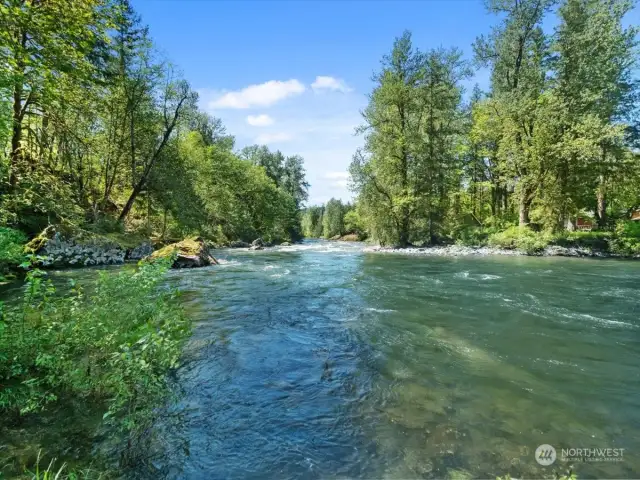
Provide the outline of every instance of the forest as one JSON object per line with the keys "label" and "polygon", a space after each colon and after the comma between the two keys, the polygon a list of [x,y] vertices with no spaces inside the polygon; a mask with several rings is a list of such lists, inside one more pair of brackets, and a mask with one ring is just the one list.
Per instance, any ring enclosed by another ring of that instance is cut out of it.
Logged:
{"label": "forest", "polygon": [[299,209],[308,196],[303,159],[256,145],[238,151],[221,121],[198,109],[198,96],[173,63],[159,54],[150,37],[149,31],[127,0],[67,0],[37,1],[7,0],[0,5],[0,130],[0,245],[0,269],[22,262],[21,244],[50,225],[57,225],[74,235],[78,232],[121,238],[120,234],[169,241],[196,234],[217,244],[264,237],[266,241],[297,240],[300,236]]}
{"label": "forest", "polygon": [[[302,216],[305,236],[335,236],[335,228],[326,225],[341,225],[342,233],[355,231],[385,245],[401,246],[453,242],[475,245],[486,243],[534,250],[552,242],[606,242],[611,250],[624,254],[640,254],[640,222],[631,220],[640,206],[640,132],[638,120],[638,27],[625,25],[625,18],[635,4],[628,0],[490,0],[485,4],[496,19],[494,28],[473,43],[474,61],[466,61],[458,48],[417,49],[408,31],[395,40],[391,52],[383,58],[358,133],[364,137],[364,145],[354,156],[349,170],[357,208],[343,210],[351,219],[336,219],[335,199],[322,207],[308,208]],[[490,71],[490,88],[486,92],[476,86],[465,100],[464,84],[478,67]],[[558,25],[549,34],[543,30],[543,21],[554,15]]]}

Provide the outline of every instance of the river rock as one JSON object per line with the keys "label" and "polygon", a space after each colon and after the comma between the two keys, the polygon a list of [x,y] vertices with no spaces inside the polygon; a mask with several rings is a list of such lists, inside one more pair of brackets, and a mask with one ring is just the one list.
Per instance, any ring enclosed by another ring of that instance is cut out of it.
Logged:
{"label": "river rock", "polygon": [[38,255],[40,266],[49,267],[87,266],[120,264],[124,262],[126,252],[122,247],[108,240],[97,236],[80,240],[72,238],[67,238],[53,226],[49,226],[40,234],[28,243],[25,247],[25,253]]}
{"label": "river rock", "polygon": [[256,238],[251,244],[252,247],[263,247],[264,245],[262,238]]}
{"label": "river rock", "polygon": [[129,260],[140,260],[152,254],[154,251],[153,245],[149,242],[145,242],[130,250],[126,258]]}
{"label": "river rock", "polygon": [[282,246],[291,246],[293,245],[289,242],[283,242],[279,245]]}
{"label": "river rock", "polygon": [[230,242],[229,247],[232,248],[249,248],[251,245],[246,242],[238,240],[236,241],[234,241]]}
{"label": "river rock", "polygon": [[209,250],[205,242],[201,238],[197,237],[188,239],[168,245],[152,253],[147,259],[151,260],[170,257],[175,252],[177,256],[171,268],[192,268],[201,267],[218,264],[217,260],[209,254]]}
{"label": "river rock", "polygon": [[262,250],[265,248],[261,245],[252,245],[250,248],[250,250]]}

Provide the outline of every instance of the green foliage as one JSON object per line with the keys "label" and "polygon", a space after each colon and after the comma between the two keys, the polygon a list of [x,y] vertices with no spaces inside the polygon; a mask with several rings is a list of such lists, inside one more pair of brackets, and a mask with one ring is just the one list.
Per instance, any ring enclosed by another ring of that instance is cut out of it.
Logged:
{"label": "green foliage", "polygon": [[168,371],[177,367],[183,342],[190,332],[190,325],[177,301],[177,292],[160,288],[159,284],[172,259],[140,265],[136,270],[112,274],[101,272],[96,284],[88,296],[79,285],[72,281],[69,293],[60,296],[44,272],[35,269],[28,273],[21,305],[4,308],[0,315],[0,409],[4,418],[15,418],[42,410],[49,404],[69,395],[93,408],[104,405],[104,422],[127,433],[132,443],[140,437],[153,419],[153,411],[171,392],[166,375]]}
{"label": "green foliage", "polygon": [[0,224],[14,226],[32,237],[50,225],[72,225],[81,230],[113,234],[135,231],[141,235],[164,239],[198,234],[220,243],[228,238],[252,240],[259,236],[276,240],[296,240],[300,235],[298,211],[308,196],[302,157],[295,155],[286,157],[265,147],[253,146],[256,155],[233,154],[234,139],[227,134],[221,121],[198,110],[197,96],[173,65],[157,53],[144,25],[127,0],[48,1],[43,4],[11,0],[0,5],[0,53],[3,67],[0,72]]}
{"label": "green foliage", "polygon": [[365,224],[360,215],[357,209],[358,208],[347,206],[348,209],[344,215],[343,219],[344,227],[344,231],[348,233],[353,233],[357,235],[359,239],[366,238],[367,234]]}
{"label": "green foliage", "polygon": [[[635,126],[640,92],[637,77],[638,28],[626,18],[635,3],[629,0],[523,0],[519,1],[487,0],[487,10],[498,18],[490,33],[479,37],[473,45],[476,64],[491,70],[490,90],[484,93],[476,86],[467,105],[460,103],[461,82],[467,71],[456,50],[438,50],[425,53],[413,47],[409,33],[395,40],[391,53],[383,58],[364,118],[365,147],[355,155],[350,169],[362,219],[373,237],[384,244],[432,243],[450,235],[462,243],[484,243],[489,218],[495,227],[516,221],[521,226],[533,225],[546,231],[561,232],[580,215],[590,211],[601,229],[608,229],[637,205],[640,176],[639,134]],[[542,29],[548,15],[557,15],[557,29],[549,35]],[[541,243],[525,235],[521,240],[528,249],[538,249]],[[617,242],[620,249],[635,249],[629,242]],[[508,245],[508,235],[494,240]],[[471,223],[470,218],[479,228],[460,227]]]}
{"label": "green foliage", "polygon": [[374,76],[376,84],[368,106],[363,113],[365,123],[360,132],[367,132],[364,149],[356,153],[350,168],[351,175],[363,218],[372,236],[381,242],[406,246],[412,238],[433,240],[438,234],[448,207],[449,191],[454,188],[456,180],[453,174],[457,167],[457,137],[462,131],[463,123],[460,109],[462,88],[460,82],[470,74],[457,49],[437,49],[422,53],[413,47],[410,33],[406,32],[394,42],[391,53],[383,57],[382,70]]}
{"label": "green foliage", "polygon": [[329,200],[325,206],[323,216],[323,234],[324,238],[331,238],[335,236],[341,236],[344,232],[344,222],[343,224],[344,206],[340,200],[333,198]]}
{"label": "green foliage", "polygon": [[635,238],[640,238],[640,221],[623,221],[618,222],[616,226],[615,231],[616,236],[622,237]]}
{"label": "green foliage", "polygon": [[550,234],[541,232],[535,232],[527,227],[514,226],[504,231],[490,235],[487,242],[490,246],[507,249],[515,249],[522,250],[528,253],[535,253],[544,249],[550,242],[552,238]]}
{"label": "green foliage", "polygon": [[572,232],[565,232],[553,236],[553,244],[554,244],[566,247],[577,247],[605,251],[609,250],[609,243],[612,236],[611,232],[593,231],[576,231]]}
{"label": "green foliage", "polygon": [[25,235],[20,231],[5,227],[0,227],[0,281],[9,273],[20,265],[24,261],[25,257],[23,249],[27,239]]}

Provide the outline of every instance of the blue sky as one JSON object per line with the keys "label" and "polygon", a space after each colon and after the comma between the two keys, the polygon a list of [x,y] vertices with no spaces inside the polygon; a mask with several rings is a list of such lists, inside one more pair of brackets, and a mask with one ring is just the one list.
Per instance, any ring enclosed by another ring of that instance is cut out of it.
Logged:
{"label": "blue sky", "polygon": [[[185,77],[199,93],[202,108],[223,120],[229,133],[235,136],[237,148],[256,143],[265,143],[287,155],[299,154],[304,157],[310,189],[310,204],[326,202],[331,197],[350,199],[346,171],[356,148],[362,145],[362,138],[353,135],[354,128],[361,123],[360,111],[367,103],[366,94],[372,90],[371,75],[378,68],[381,57],[390,50],[394,39],[407,29],[412,32],[414,45],[421,49],[456,46],[470,59],[472,55],[471,44],[478,35],[489,31],[496,18],[486,13],[481,0],[422,0],[404,1],[326,0],[269,1],[175,0],[132,0],[160,50],[181,69]],[[482,70],[466,85],[470,89],[476,81],[482,88],[488,85],[488,72]],[[637,24],[639,20],[636,9],[633,21]]]}

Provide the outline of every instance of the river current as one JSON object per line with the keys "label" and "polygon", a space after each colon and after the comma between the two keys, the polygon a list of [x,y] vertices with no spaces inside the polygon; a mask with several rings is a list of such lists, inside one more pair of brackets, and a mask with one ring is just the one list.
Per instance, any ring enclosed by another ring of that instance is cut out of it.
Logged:
{"label": "river current", "polygon": [[[493,478],[499,476],[551,477],[572,467],[578,478],[640,477],[640,262],[524,257],[443,258],[363,253],[360,244],[308,241],[303,244],[261,251],[227,250],[216,252],[222,266],[171,273],[170,282],[185,291],[184,302],[195,321],[194,336],[185,353],[185,363],[175,378],[184,394],[158,428],[164,454],[155,460],[156,476],[195,479],[220,478]],[[562,458],[562,448],[623,448],[622,458]],[[533,455],[540,444],[554,445],[558,458],[552,466],[540,466]]]}
{"label": "river current", "polygon": [[[363,252],[363,244],[306,240],[301,244],[258,251],[224,250],[213,252],[222,265],[199,269],[170,271],[168,283],[183,290],[182,300],[194,323],[194,333],[185,350],[183,364],[173,377],[180,396],[160,414],[147,460],[124,478],[211,479],[341,479],[494,478],[508,474],[516,478],[551,478],[572,468],[578,478],[640,478],[640,262],[628,261],[530,257],[427,257]],[[55,444],[99,450],[100,444],[73,435],[76,419],[62,415],[67,434],[50,428],[34,438],[46,450],[55,452]],[[557,458],[551,466],[540,465],[535,458],[536,448],[545,443],[555,448]],[[88,269],[53,273],[61,281],[70,277],[89,282],[97,273]],[[619,455],[600,458],[577,455],[576,449],[617,449]],[[562,451],[572,449],[573,458],[563,458]]]}

